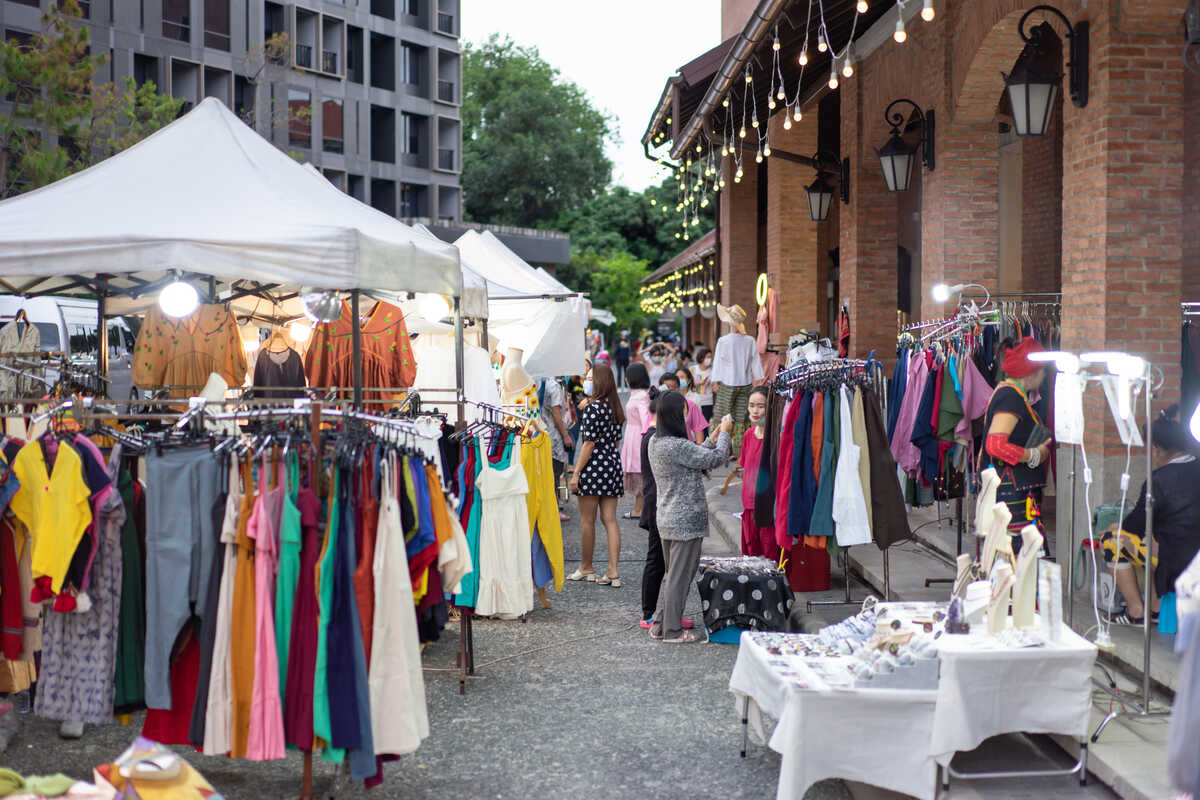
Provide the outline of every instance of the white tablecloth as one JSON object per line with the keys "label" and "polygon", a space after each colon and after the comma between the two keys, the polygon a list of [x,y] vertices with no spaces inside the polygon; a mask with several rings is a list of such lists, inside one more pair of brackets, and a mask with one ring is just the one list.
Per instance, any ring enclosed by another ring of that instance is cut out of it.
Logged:
{"label": "white tablecloth", "polygon": [[1091,708],[1091,675],[1097,647],[1063,625],[1061,640],[1035,648],[989,647],[987,639],[974,633],[964,636],[943,636],[940,641],[940,677],[930,750],[940,765],[947,765],[955,752],[972,750],[989,737],[1010,732],[1067,734],[1081,739],[1087,732]]}
{"label": "white tablecloth", "polygon": [[1091,704],[1091,671],[1097,648],[1064,626],[1061,641],[1034,648],[1000,647],[982,634],[940,637],[940,674],[938,691],[828,688],[791,659],[770,654],[743,633],[730,683],[740,714],[744,698],[751,698],[751,722],[759,722],[758,709],[780,720],[767,744],[782,755],[777,800],[798,800],[815,781],[834,777],[856,780],[930,800],[935,797],[937,764],[947,765],[955,752],[972,750],[990,736],[1013,732],[1060,733],[1081,737],[1086,735]]}
{"label": "white tablecloth", "polygon": [[782,660],[749,641],[748,633],[743,633],[729,688],[736,694],[739,712],[744,698],[748,697],[760,708],[779,720],[768,746],[782,755],[777,800],[799,800],[813,783],[828,778],[852,779],[931,800],[936,793],[936,763],[921,743],[930,741],[937,692],[865,689],[860,690],[797,688],[767,662]]}

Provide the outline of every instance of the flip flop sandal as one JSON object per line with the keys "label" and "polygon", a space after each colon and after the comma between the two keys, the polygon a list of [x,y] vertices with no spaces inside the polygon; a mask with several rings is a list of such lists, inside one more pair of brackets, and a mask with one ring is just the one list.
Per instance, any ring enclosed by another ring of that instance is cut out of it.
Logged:
{"label": "flip flop sandal", "polygon": [[630,520],[639,520],[641,515],[634,515],[630,512],[626,512],[622,517],[623,519]]}
{"label": "flip flop sandal", "polygon": [[577,569],[575,571],[566,577],[566,580],[575,581],[583,581],[594,582],[597,580],[595,572],[584,573]]}
{"label": "flip flop sandal", "polygon": [[683,631],[680,636],[670,639],[663,639],[664,643],[696,643],[700,641],[699,637],[692,631]]}
{"label": "flip flop sandal", "polygon": [[595,578],[595,582],[600,585],[610,586],[614,588],[619,588],[623,585],[619,576],[610,578],[606,575]]}

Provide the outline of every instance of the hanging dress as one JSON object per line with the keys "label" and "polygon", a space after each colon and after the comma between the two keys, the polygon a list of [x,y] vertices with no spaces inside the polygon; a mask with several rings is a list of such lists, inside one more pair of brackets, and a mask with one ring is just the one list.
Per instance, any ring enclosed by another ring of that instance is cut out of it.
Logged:
{"label": "hanging dress", "polygon": [[476,568],[463,576],[460,583],[460,590],[453,600],[456,606],[471,608],[475,607],[478,595],[479,581],[479,571],[480,499],[476,484],[480,472],[482,459],[477,446],[472,446],[467,449],[466,456],[460,464],[458,482],[463,491],[458,512],[469,552],[470,562]]}
{"label": "hanging dress", "polygon": [[316,585],[318,562],[321,552],[321,533],[319,529],[320,501],[310,487],[298,490],[296,504],[300,512],[301,528],[303,540],[300,555],[299,579],[296,588],[289,644],[285,690],[284,717],[287,744],[306,750],[313,747],[314,684],[318,639],[318,603]]}
{"label": "hanging dress", "polygon": [[229,470],[229,487],[220,538],[224,551],[224,563],[219,586],[215,634],[208,695],[206,701],[206,720],[202,750],[205,755],[222,755],[230,751],[232,744],[232,711],[231,634],[234,609],[234,595],[239,553],[237,541],[239,520],[243,505],[242,475],[237,468]]}
{"label": "hanging dress", "polygon": [[511,442],[511,451],[508,465],[502,469],[495,469],[481,452],[480,458],[484,466],[475,484],[483,501],[479,559],[481,576],[476,613],[483,616],[497,616],[511,620],[533,609],[533,584],[530,558],[531,538],[526,498],[529,488],[520,457],[521,439],[515,436]]}
{"label": "hanging dress", "polygon": [[288,480],[280,523],[280,550],[275,602],[275,636],[281,697],[286,697],[286,686],[295,599],[300,578],[302,531],[301,512],[297,505],[299,486],[299,468],[298,457],[294,455],[287,463]]}
{"label": "hanging dress", "polygon": [[416,621],[398,500],[398,460],[393,456],[382,462],[380,476],[381,500],[373,563],[374,584],[376,588],[375,611],[372,622],[374,647],[370,657],[369,686],[373,744],[377,753],[398,755],[415,751],[429,732],[429,728]]}
{"label": "hanging dress", "polygon": [[[257,761],[285,758],[283,723],[273,608],[280,528],[285,490],[281,464],[275,467],[275,485],[259,493],[257,513],[248,527],[247,534],[255,543],[255,656],[250,721],[247,743],[246,758]],[[268,474],[271,470],[264,455],[260,470],[260,481],[269,486]]]}
{"label": "hanging dress", "polygon": [[243,465],[242,473],[244,490],[237,520],[236,537],[237,557],[232,608],[230,643],[232,711],[231,718],[232,738],[230,752],[234,758],[245,758],[250,721],[253,691],[255,651],[255,544],[247,534],[251,518],[259,507],[256,501],[252,463],[248,458]]}
{"label": "hanging dress", "polygon": [[[125,510],[120,495],[112,484],[119,461],[119,449],[107,470],[107,483],[94,494],[94,535],[98,541],[98,553],[92,568],[89,594],[92,604],[90,610],[65,613],[50,611],[45,614],[44,640],[35,709],[38,715],[58,720],[76,720],[99,725],[112,723],[115,692],[116,653],[120,613],[122,568],[121,529],[125,521]],[[76,441],[80,458],[97,460],[100,452],[81,435]],[[60,453],[70,445],[61,443]]]}

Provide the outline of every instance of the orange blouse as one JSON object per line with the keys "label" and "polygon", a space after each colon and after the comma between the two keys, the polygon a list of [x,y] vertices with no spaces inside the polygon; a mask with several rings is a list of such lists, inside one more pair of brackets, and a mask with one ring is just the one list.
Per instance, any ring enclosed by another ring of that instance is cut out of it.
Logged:
{"label": "orange blouse", "polygon": [[200,305],[193,314],[177,320],[166,316],[156,305],[148,310],[135,344],[132,371],[132,382],[144,390],[167,386],[193,387],[172,393],[174,397],[194,395],[205,385],[211,373],[217,373],[232,387],[239,387],[244,383],[247,371],[247,359],[233,315],[222,304]]}
{"label": "orange blouse", "polygon": [[[415,383],[417,366],[403,314],[396,306],[382,301],[377,303],[361,327],[363,363],[363,386],[370,388],[408,388]],[[357,323],[353,318],[349,303],[343,300],[341,316],[336,322],[318,325],[305,357],[305,370],[309,385],[315,387],[353,387],[353,325]]]}

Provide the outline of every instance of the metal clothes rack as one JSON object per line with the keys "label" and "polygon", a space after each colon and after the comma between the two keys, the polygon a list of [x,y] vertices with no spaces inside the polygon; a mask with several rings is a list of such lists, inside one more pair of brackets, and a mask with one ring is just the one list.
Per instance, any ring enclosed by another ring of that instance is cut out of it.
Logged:
{"label": "metal clothes rack", "polygon": [[[875,371],[871,369],[873,361],[858,359],[835,359],[830,361],[802,362],[780,371],[771,385],[776,392],[783,394],[791,393],[807,381],[821,377],[826,378],[839,376],[850,377],[868,382],[877,395],[880,388],[877,384]],[[863,602],[851,598],[849,561],[846,548],[838,555],[843,567],[845,601],[806,601],[807,609],[810,613],[814,606],[830,606],[855,605]],[[885,600],[890,600],[890,572],[889,549],[885,547],[882,551]]]}

